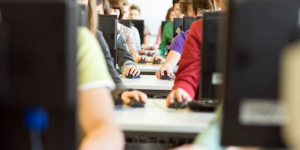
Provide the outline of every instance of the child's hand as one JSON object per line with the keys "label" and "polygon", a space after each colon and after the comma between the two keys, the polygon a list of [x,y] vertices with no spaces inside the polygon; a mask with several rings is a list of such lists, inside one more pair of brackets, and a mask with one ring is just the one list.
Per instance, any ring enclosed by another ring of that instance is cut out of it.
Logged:
{"label": "child's hand", "polygon": [[125,104],[129,104],[130,102],[130,98],[134,98],[137,101],[141,101],[145,103],[147,102],[148,98],[146,94],[142,92],[135,90],[133,91],[126,91],[122,93],[121,98],[124,102]]}
{"label": "child's hand", "polygon": [[149,53],[153,54],[153,56],[160,56],[160,50],[153,50]]}
{"label": "child's hand", "polygon": [[146,57],[144,56],[139,56],[135,58],[135,63],[138,63],[140,59],[141,60],[145,60],[146,64],[148,62]]}
{"label": "child's hand", "polygon": [[132,66],[125,69],[127,70],[122,74],[125,76],[129,76],[127,75],[131,74],[135,76],[139,75],[140,74],[140,70],[134,66]]}
{"label": "child's hand", "polygon": [[160,77],[164,75],[164,71],[166,71],[168,76],[172,79],[176,78],[175,77],[175,73],[174,75],[173,70],[172,68],[168,68],[167,66],[162,66],[159,71],[156,72],[156,76],[158,79],[162,78]]}
{"label": "child's hand", "polygon": [[162,64],[165,62],[165,58],[164,58],[160,56],[154,56],[156,57],[152,57],[150,61],[151,61],[152,64],[155,60],[160,60],[161,64]]}
{"label": "child's hand", "polygon": [[174,103],[175,97],[179,103],[182,103],[180,102],[185,101],[185,105],[187,105],[188,102],[192,101],[192,99],[190,95],[184,90],[181,88],[177,88],[176,90],[172,90],[170,94],[168,96],[166,100],[168,101],[166,101],[167,103],[167,107],[168,107],[172,104]]}

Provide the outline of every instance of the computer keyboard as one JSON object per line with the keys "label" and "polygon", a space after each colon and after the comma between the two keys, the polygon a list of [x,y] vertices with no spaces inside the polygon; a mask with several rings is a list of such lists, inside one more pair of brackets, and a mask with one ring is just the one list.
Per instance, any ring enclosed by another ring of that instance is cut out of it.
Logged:
{"label": "computer keyboard", "polygon": [[194,111],[208,112],[212,112],[215,111],[215,110],[219,104],[220,103],[219,100],[195,100],[193,101],[188,103],[189,110],[190,109]]}

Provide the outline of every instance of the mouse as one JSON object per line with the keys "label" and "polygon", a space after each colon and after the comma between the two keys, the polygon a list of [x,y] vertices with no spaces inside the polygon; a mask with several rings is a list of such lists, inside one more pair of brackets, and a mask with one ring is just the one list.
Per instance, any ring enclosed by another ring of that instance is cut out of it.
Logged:
{"label": "mouse", "polygon": [[167,74],[167,71],[164,71],[164,75],[160,77],[162,78],[159,79],[164,80],[171,80],[171,76],[170,78]]}
{"label": "mouse", "polygon": [[185,105],[185,101],[184,103],[183,99],[181,103],[178,102],[176,98],[174,99],[174,103],[170,105],[169,104],[169,108],[173,108],[180,109],[187,107]]}
{"label": "mouse", "polygon": [[128,74],[129,75],[125,76],[126,78],[133,79],[139,79],[140,77],[140,75],[134,76],[136,75]]}
{"label": "mouse", "polygon": [[153,55],[154,54],[149,52],[147,55],[147,56],[151,56],[152,58]]}
{"label": "mouse", "polygon": [[161,64],[161,62],[158,58],[157,60],[155,60],[154,59],[153,64]]}
{"label": "mouse", "polygon": [[141,101],[137,101],[133,98],[130,98],[130,101],[129,106],[137,108],[138,107],[144,107],[144,105],[145,103]]}
{"label": "mouse", "polygon": [[138,63],[145,64],[146,62],[146,61],[142,59],[138,61]]}

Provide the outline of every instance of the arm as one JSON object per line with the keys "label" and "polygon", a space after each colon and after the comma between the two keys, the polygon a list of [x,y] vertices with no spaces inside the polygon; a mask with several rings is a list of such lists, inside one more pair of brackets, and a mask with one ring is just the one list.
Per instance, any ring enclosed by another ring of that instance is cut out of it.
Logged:
{"label": "arm", "polygon": [[200,79],[201,61],[201,50],[202,32],[202,20],[200,20],[193,23],[184,45],[183,52],[180,60],[179,67],[173,88],[173,90],[178,89],[176,88],[181,88],[187,92],[193,100],[194,98],[195,100],[195,95],[197,91],[199,84]]}
{"label": "arm", "polygon": [[165,54],[167,50],[167,46],[170,45],[173,38],[173,22],[170,22],[165,25],[162,37],[160,46],[159,48],[160,52],[160,56],[165,56]]}
{"label": "arm", "polygon": [[78,107],[78,114],[81,126],[86,134],[84,139],[81,144],[80,150],[97,150],[103,148],[122,149],[124,145],[123,137],[121,132],[118,128],[114,121],[113,107],[113,103],[112,98],[109,91],[107,87],[113,90],[115,86],[108,72],[108,69],[102,52],[97,40],[93,34],[89,32],[87,28],[79,28],[78,37],[78,49],[77,56],[78,66],[77,64],[78,72],[78,88],[79,92]]}
{"label": "arm", "polygon": [[114,113],[113,114],[114,109],[113,102],[109,92],[108,88],[103,87],[97,88],[81,91],[79,93],[79,100],[78,104],[79,118],[83,129],[87,135],[84,139],[79,149],[82,150],[92,150],[109,149],[113,150],[122,149],[124,144],[122,131],[121,133],[113,119]]}
{"label": "arm", "polygon": [[136,48],[136,45],[133,33],[132,32],[130,28],[129,30],[129,28],[122,25],[123,27],[123,33],[127,43],[129,50],[130,54],[134,57],[134,59],[139,56]]}
{"label": "arm", "polygon": [[141,50],[141,42],[140,35],[137,29],[135,28],[137,27],[132,26],[132,28],[131,28],[135,39],[136,47],[137,50]]}
{"label": "arm", "polygon": [[121,32],[120,34],[117,43],[117,59],[118,65],[123,75],[124,73],[126,76],[128,72],[127,72],[130,67],[132,67],[137,68],[133,58],[131,54],[129,53],[127,44],[125,38]]}
{"label": "arm", "polygon": [[156,39],[155,46],[154,44],[153,49],[158,49],[161,42],[161,26],[160,26],[158,34]]}
{"label": "arm", "polygon": [[[97,39],[100,44],[102,51],[105,57],[106,62],[109,72],[113,79],[114,83],[118,86],[125,88],[125,86],[122,82],[119,76],[119,74],[116,70],[115,66],[114,65],[113,58],[111,56],[109,48],[105,40],[101,31],[97,31]],[[117,56],[118,58],[118,55]]]}

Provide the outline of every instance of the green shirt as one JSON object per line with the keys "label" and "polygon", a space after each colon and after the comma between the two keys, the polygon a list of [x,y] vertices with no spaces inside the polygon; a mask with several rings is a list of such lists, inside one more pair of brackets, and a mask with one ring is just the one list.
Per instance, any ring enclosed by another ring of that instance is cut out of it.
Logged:
{"label": "green shirt", "polygon": [[78,33],[77,44],[78,44],[77,59],[78,67],[77,65],[78,73],[78,89],[81,90],[85,90],[100,87],[107,87],[111,89],[112,91],[115,87],[115,85],[108,71],[108,70],[102,51],[96,38],[87,28],[83,27],[79,27],[78,29]]}
{"label": "green shirt", "polygon": [[162,36],[161,43],[159,47],[160,53],[161,56],[165,56],[165,54],[167,50],[167,46],[171,44],[173,39],[173,22],[171,22],[167,23],[164,27],[164,28]]}

